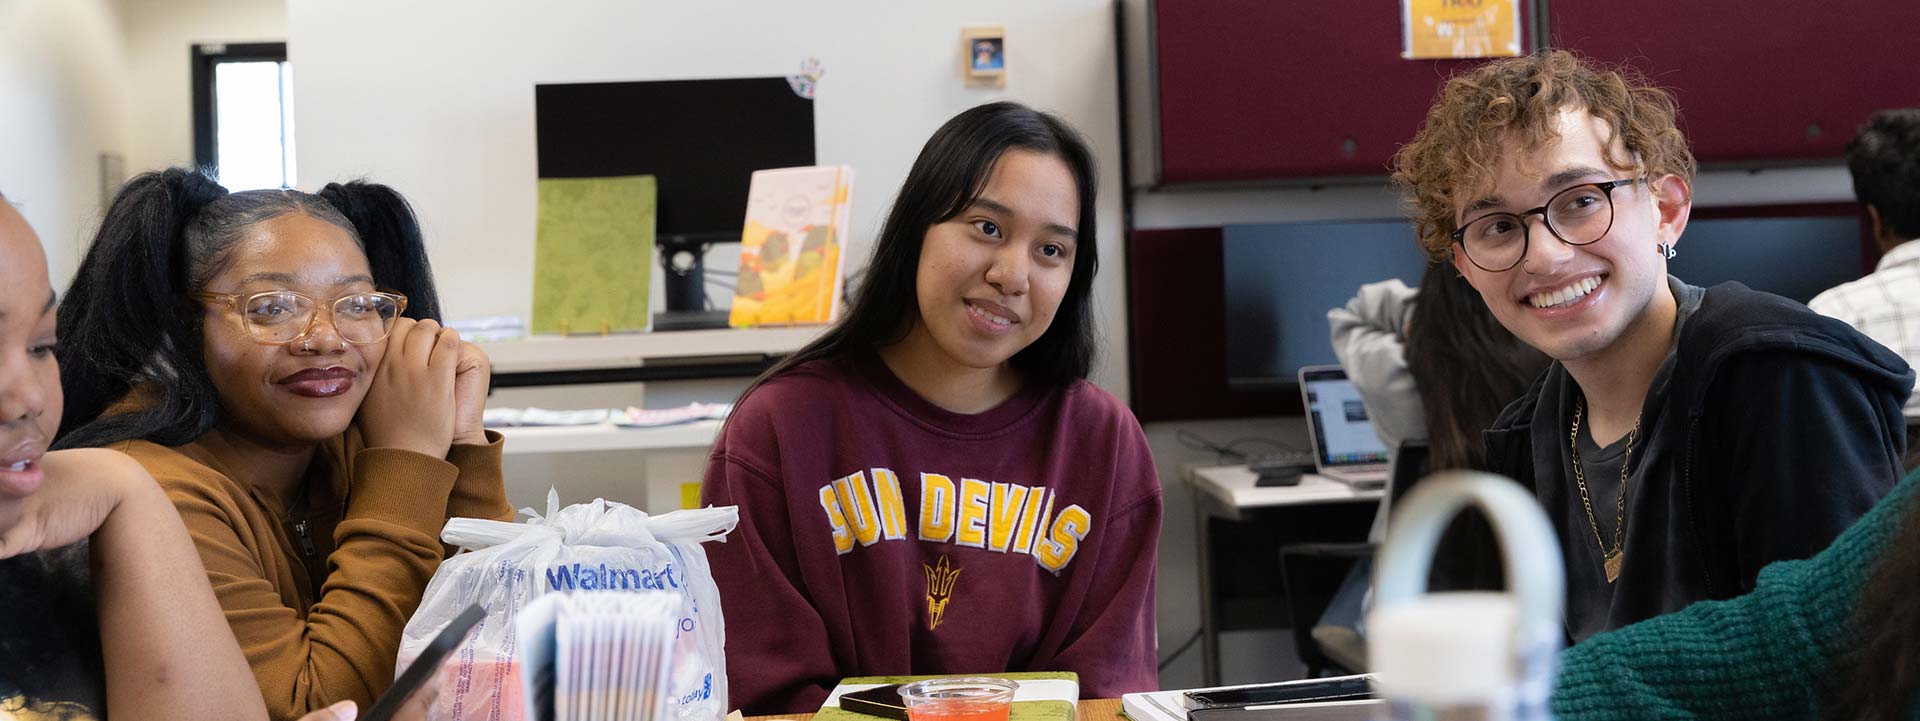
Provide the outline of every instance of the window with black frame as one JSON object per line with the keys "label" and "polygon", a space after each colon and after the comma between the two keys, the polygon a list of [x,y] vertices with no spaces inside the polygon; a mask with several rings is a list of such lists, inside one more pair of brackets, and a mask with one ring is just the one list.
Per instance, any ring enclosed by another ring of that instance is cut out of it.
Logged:
{"label": "window with black frame", "polygon": [[209,170],[230,191],[294,186],[295,178],[292,90],[286,43],[231,43],[194,45],[191,54],[196,165]]}

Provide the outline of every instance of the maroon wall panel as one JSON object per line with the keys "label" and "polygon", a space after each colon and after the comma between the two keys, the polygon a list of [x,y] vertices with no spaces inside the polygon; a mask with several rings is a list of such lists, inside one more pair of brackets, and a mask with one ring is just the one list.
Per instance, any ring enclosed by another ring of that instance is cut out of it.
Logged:
{"label": "maroon wall panel", "polygon": [[1872,111],[1882,108],[1920,105],[1920,3],[1915,0],[1852,0],[1824,3],[1742,0],[1608,0],[1604,2],[1553,2],[1548,9],[1549,39],[1556,46],[1577,50],[1600,61],[1629,64],[1676,93],[1683,127],[1702,162],[1754,162],[1835,158]]}
{"label": "maroon wall panel", "polygon": [[1401,4],[1396,0],[1155,0],[1154,11],[1162,182],[1169,184],[1280,178],[1384,175],[1392,153],[1415,134],[1437,89],[1449,74],[1480,61],[1411,61],[1401,59]]}
{"label": "maroon wall panel", "polygon": [[[1409,61],[1400,59],[1400,3],[1387,0],[1296,2],[1277,0],[1156,0],[1153,7],[1162,183],[1382,175],[1394,149],[1412,137],[1444,77],[1480,61]],[[1551,2],[1547,11],[1549,42],[1610,63],[1627,63],[1677,93],[1683,124],[1702,162],[1750,164],[1837,158],[1858,126],[1876,108],[1920,106],[1920,0],[1856,0],[1824,4],[1790,3],[1783,0],[1612,0]]]}

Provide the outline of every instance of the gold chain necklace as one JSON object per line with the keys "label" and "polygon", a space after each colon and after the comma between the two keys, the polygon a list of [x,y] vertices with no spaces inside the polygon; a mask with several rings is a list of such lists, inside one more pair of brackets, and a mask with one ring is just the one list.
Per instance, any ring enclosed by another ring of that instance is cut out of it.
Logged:
{"label": "gold chain necklace", "polygon": [[1594,515],[1577,445],[1577,437],[1584,408],[1584,398],[1579,398],[1576,402],[1569,439],[1572,463],[1576,480],[1586,514],[1598,545],[1603,554],[1603,567],[1607,581],[1612,584],[1619,576],[1623,560],[1624,507],[1627,494],[1631,453],[1637,434],[1640,418],[1638,414],[1629,434],[1621,465],[1620,478],[1620,489],[1616,502],[1616,523],[1613,544],[1610,550],[1602,537]]}

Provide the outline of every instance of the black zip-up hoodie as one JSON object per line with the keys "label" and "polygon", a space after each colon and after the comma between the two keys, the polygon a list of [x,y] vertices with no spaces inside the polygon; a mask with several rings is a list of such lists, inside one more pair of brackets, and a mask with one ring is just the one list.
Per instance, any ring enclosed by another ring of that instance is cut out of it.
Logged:
{"label": "black zip-up hoodie", "polygon": [[[1699,305],[1679,328],[1669,373],[1663,373],[1647,396],[1631,461],[1623,569],[1616,583],[1607,584],[1601,571],[1601,556],[1576,488],[1564,470],[1572,403],[1581,391],[1560,363],[1551,364],[1524,397],[1509,405],[1485,434],[1490,468],[1533,488],[1555,526],[1568,569],[1568,636],[1573,640],[1682,608],[1698,600],[1730,598],[1749,591],[1760,568],[1775,560],[1811,557],[1885,495],[1899,478],[1906,437],[1902,409],[1916,377],[1904,359],[1842,322],[1818,315],[1799,303],[1730,282],[1707,289]],[[1596,511],[1611,510],[1613,499],[1593,499]]]}

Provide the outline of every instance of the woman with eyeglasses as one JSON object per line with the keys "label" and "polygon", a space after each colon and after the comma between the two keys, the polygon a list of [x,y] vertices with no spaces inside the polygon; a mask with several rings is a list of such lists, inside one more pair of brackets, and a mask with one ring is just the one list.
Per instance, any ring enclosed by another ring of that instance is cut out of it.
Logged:
{"label": "woman with eyeglasses", "polygon": [[392,683],[401,630],[446,551],[437,536],[448,517],[512,518],[501,480],[501,441],[480,424],[490,371],[484,354],[435,321],[438,305],[418,225],[404,198],[385,186],[361,182],[329,185],[317,195],[287,189],[230,193],[196,171],[174,169],[135,177],[116,198],[59,311],[59,362],[67,394],[58,447],[106,446],[132,455],[159,483],[185,521],[215,593],[275,719],[291,719],[344,699],[366,705]]}

